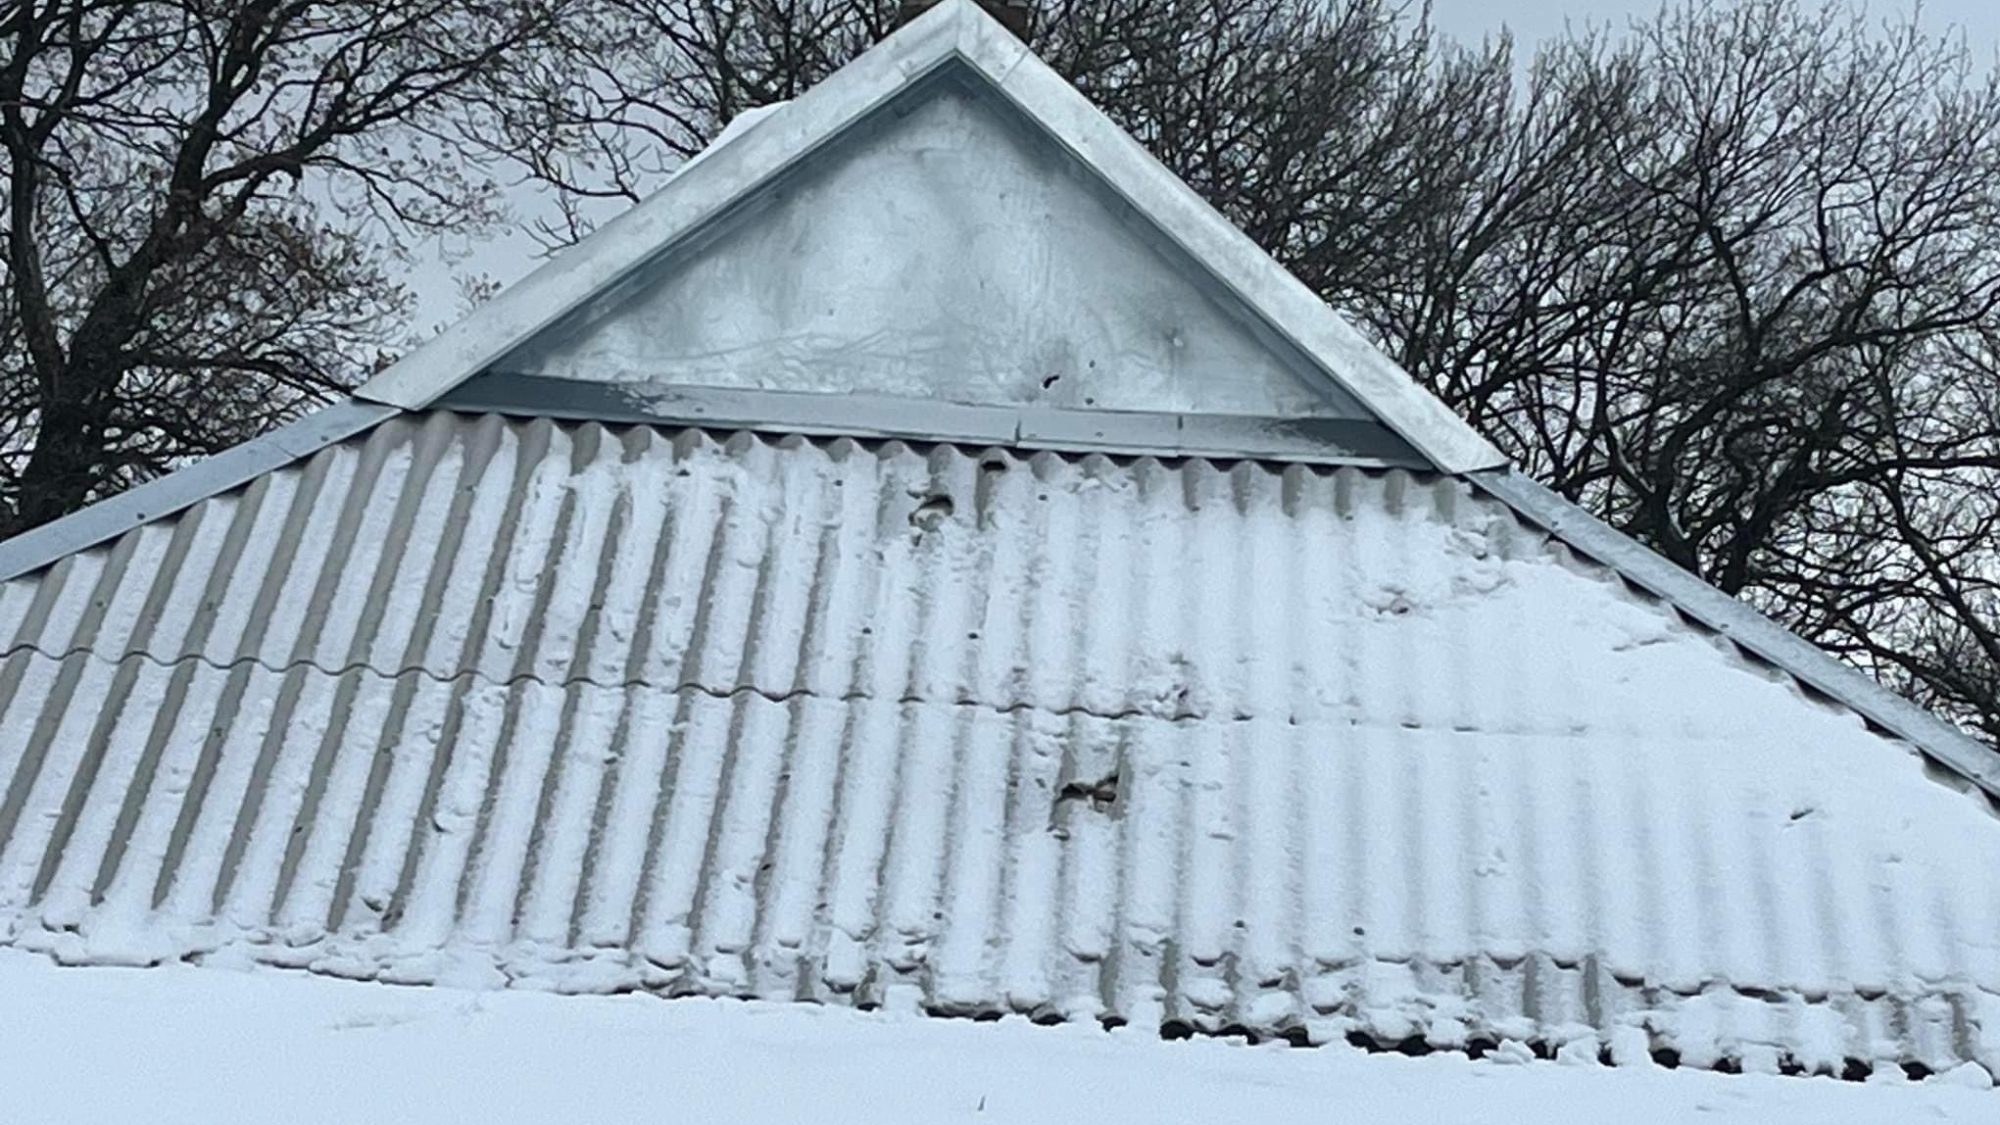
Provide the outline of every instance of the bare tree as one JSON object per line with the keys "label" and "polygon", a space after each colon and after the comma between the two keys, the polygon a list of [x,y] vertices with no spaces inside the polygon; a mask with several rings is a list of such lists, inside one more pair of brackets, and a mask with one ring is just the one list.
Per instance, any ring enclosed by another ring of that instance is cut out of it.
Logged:
{"label": "bare tree", "polygon": [[510,62],[549,40],[562,0],[339,2],[112,0],[16,0],[0,9],[0,152],[5,159],[0,242],[0,534],[32,526],[165,469],[179,459],[231,445],[362,374],[399,344],[406,298],[391,269],[406,238],[492,219],[492,187],[464,157],[456,130],[490,110]]}
{"label": "bare tree", "polygon": [[[1312,237],[1320,257],[1357,271],[1379,270],[1376,244],[1395,241],[1398,230],[1439,206],[1426,193],[1473,176],[1474,163],[1458,144],[1461,114],[1492,111],[1512,72],[1506,46],[1473,53],[1441,45],[1421,17],[1396,0],[1046,0],[1035,20],[1037,51],[1168,164],[1260,239]],[[571,22],[566,58],[585,63],[537,70],[535,93],[487,144],[557,190],[566,207],[541,233],[552,248],[585,234],[604,201],[635,203],[742,111],[795,97],[894,29],[901,4],[890,0],[598,0],[592,19]]]}
{"label": "bare tree", "polygon": [[[1689,4],[1640,26],[1624,47],[1572,42],[1543,55],[1528,105],[1511,119],[1509,157],[1495,163],[1490,193],[1526,201],[1464,242],[1481,250],[1448,261],[1405,300],[1380,290],[1357,301],[1409,363],[1529,467],[1684,567],[1753,602],[1923,699],[2000,738],[2000,655],[1991,582],[2000,572],[1993,485],[2000,458],[1992,341],[2000,310],[2000,80],[1975,68],[1962,42],[1925,38],[1913,21],[1885,26],[1784,0]],[[1582,141],[1539,149],[1519,137]]]}

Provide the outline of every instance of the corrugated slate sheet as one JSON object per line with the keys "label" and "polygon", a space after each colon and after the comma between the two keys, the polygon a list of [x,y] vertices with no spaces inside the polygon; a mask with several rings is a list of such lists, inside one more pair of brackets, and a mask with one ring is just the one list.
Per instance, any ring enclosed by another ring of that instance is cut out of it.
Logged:
{"label": "corrugated slate sheet", "polygon": [[1312,467],[1123,459],[519,421],[438,413],[404,419],[0,590],[0,938],[72,960],[252,959],[366,977],[804,998],[972,1014],[1006,1011],[1322,1039],[1527,1040],[1551,1050],[1833,1070],[1879,1062],[2000,1066],[2000,826],[1981,802],[1926,778],[1920,761],[1444,478]]}

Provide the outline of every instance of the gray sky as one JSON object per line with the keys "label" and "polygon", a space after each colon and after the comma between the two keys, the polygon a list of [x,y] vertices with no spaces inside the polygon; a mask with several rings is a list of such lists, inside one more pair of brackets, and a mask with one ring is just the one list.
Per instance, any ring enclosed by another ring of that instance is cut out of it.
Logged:
{"label": "gray sky", "polygon": [[[1513,31],[1523,49],[1562,30],[1566,22],[1607,24],[1620,31],[1635,17],[1650,16],[1659,10],[1659,0],[1432,0],[1435,22],[1441,30],[1461,39],[1476,40],[1504,26]],[[1923,23],[1940,34],[1954,27],[1963,29],[1974,52],[1991,58],[2000,48],[2000,0],[1927,0],[1921,6]],[[1891,2],[1876,1],[1863,9],[1882,17],[1906,13],[1913,7],[1909,1]]]}

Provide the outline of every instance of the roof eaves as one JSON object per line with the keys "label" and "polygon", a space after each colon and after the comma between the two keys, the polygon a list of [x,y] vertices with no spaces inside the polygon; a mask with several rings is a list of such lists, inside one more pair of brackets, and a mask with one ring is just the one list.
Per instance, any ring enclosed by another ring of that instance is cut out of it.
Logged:
{"label": "roof eaves", "polygon": [[1517,513],[1738,645],[1907,742],[1936,763],[2000,801],[2000,754],[1769,618],[1745,602],[1719,590],[1527,476],[1508,468],[1468,475],[1468,479]]}
{"label": "roof eaves", "polygon": [[397,407],[346,399],[261,436],[4,541],[0,541],[0,582],[35,571],[64,557],[116,537],[148,521],[167,516],[360,433],[401,412]]}

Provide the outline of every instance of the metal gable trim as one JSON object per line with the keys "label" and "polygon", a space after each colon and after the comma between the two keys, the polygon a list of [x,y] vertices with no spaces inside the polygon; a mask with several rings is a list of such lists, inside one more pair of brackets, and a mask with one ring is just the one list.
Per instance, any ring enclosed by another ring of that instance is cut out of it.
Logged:
{"label": "metal gable trim", "polygon": [[142,524],[172,514],[365,431],[402,411],[392,406],[350,399],[331,405],[263,435],[23,533],[0,542],[0,582],[16,578],[122,534]]}
{"label": "metal gable trim", "polygon": [[1472,483],[1531,522],[1738,645],[1906,742],[1943,768],[2000,802],[2000,754],[1759,612],[1749,604],[1714,587],[1531,478],[1509,468],[1466,475]]}
{"label": "metal gable trim", "polygon": [[1332,384],[1344,388],[1441,471],[1466,472],[1503,466],[1506,459],[1441,402],[1424,390],[1308,289],[970,0],[946,0],[809,91],[676,175],[663,189],[359,388],[356,397],[410,409],[422,408],[579,308],[610,293],[619,283],[764,190],[778,176],[940,67],[957,64],[974,72],[1192,259],[1261,322],[1304,355]]}
{"label": "metal gable trim", "polygon": [[1255,417],[964,404],[873,394],[827,394],[644,383],[597,383],[490,371],[449,390],[432,405],[434,409],[601,422],[873,438],[1118,455],[1180,457],[1429,469],[1423,456],[1379,422],[1350,419],[1270,419]]}

